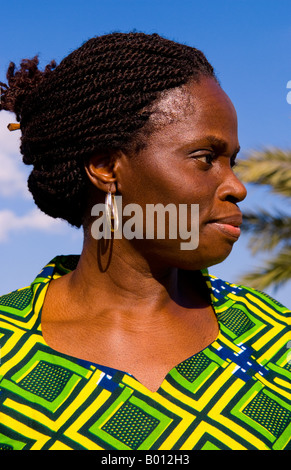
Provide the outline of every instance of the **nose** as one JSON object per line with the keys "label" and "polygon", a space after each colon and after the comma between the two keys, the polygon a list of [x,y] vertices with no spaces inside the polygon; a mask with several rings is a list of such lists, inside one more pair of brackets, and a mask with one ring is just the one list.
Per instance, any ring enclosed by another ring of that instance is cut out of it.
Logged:
{"label": "nose", "polygon": [[227,172],[224,173],[223,181],[219,187],[219,196],[221,200],[228,200],[232,202],[237,203],[243,201],[247,195],[247,191],[244,185],[234,173],[233,169],[229,168]]}

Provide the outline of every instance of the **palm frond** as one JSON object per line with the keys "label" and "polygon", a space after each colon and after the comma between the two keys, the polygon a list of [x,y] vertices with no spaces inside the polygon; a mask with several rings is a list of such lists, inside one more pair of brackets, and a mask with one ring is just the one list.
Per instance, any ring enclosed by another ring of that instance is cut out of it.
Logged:
{"label": "palm frond", "polygon": [[258,269],[245,275],[241,278],[239,282],[254,288],[258,290],[263,290],[271,286],[277,288],[285,283],[291,279],[291,245],[287,246],[271,259],[266,261],[265,265]]}
{"label": "palm frond", "polygon": [[250,183],[258,185],[269,185],[271,191],[280,194],[284,196],[291,197],[291,151],[286,151],[276,148],[270,148],[262,151],[254,151],[249,153],[246,159],[240,160],[235,168],[236,173],[241,180],[246,183]]}
{"label": "palm frond", "polygon": [[[291,216],[278,210],[274,215],[263,209],[259,209],[255,211],[244,213],[243,220],[242,231],[251,234],[249,246],[253,253],[260,251],[276,251],[269,258],[262,267],[244,275],[241,279],[241,283],[249,285],[259,290],[263,290],[271,286],[278,287],[291,279]],[[291,151],[286,151],[276,148],[268,148],[261,151],[254,151],[249,153],[246,159],[241,159],[236,167],[236,175],[245,183],[249,183],[254,185],[267,186],[271,192],[276,193],[288,198],[291,198]]]}
{"label": "palm frond", "polygon": [[283,212],[279,211],[274,215],[263,209],[260,209],[257,213],[253,212],[245,212],[243,215],[243,220],[242,231],[252,234],[249,245],[253,253],[257,253],[259,251],[273,250],[280,245],[283,246],[290,241],[291,235],[291,217]]}

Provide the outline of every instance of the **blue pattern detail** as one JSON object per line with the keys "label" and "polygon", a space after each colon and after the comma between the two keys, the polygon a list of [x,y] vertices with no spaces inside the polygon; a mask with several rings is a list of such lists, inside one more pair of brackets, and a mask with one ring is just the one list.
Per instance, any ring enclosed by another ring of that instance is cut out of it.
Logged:
{"label": "blue pattern detail", "polygon": [[229,360],[233,362],[240,367],[234,371],[234,375],[238,377],[247,382],[249,380],[257,373],[264,376],[269,372],[265,367],[252,360],[251,355],[253,352],[251,349],[241,345],[241,350],[239,353],[235,353],[226,347],[222,347],[215,353],[220,357],[225,360]]}
{"label": "blue pattern detail", "polygon": [[112,376],[106,375],[105,375],[98,384],[98,385],[107,390],[111,392],[113,392],[119,385],[115,382],[114,381]]}
{"label": "blue pattern detail", "polygon": [[93,366],[100,370],[105,374],[98,383],[98,385],[107,390],[111,392],[113,392],[118,386],[118,384],[114,379],[115,374],[119,372],[115,369],[88,361],[80,359],[77,360],[78,364],[88,369],[90,369],[92,365]]}
{"label": "blue pattern detail", "polygon": [[242,290],[242,288],[238,286],[234,285],[231,285],[226,282],[225,282],[220,279],[209,277],[212,287],[213,291],[213,295],[219,300],[223,299],[230,293],[237,295],[239,295]]}

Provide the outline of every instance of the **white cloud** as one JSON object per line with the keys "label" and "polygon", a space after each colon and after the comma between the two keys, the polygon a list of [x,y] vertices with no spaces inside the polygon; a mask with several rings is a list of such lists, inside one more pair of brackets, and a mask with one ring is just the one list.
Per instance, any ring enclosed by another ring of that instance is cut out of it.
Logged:
{"label": "white cloud", "polygon": [[54,219],[44,214],[39,209],[35,208],[30,211],[24,215],[20,216],[16,215],[13,211],[8,210],[4,210],[0,211],[0,242],[4,242],[9,240],[9,235],[12,233],[31,230],[36,230],[46,232],[61,233],[65,233],[69,227],[62,221],[58,219]]}
{"label": "white cloud", "polygon": [[20,146],[20,131],[8,132],[7,125],[11,122],[16,122],[14,114],[7,112],[1,111],[0,118],[0,196],[5,197],[19,197],[27,199],[31,197],[31,196],[27,188],[27,178],[31,168],[25,166],[22,161],[19,148]]}
{"label": "white cloud", "polygon": [[[0,208],[0,244],[9,240],[10,236],[17,233],[20,234],[31,230],[62,235],[69,235],[73,239],[80,239],[81,235],[79,231],[73,230],[66,222],[59,219],[54,219],[41,212],[35,205],[32,196],[28,190],[27,185],[27,179],[32,167],[23,164],[19,148],[21,135],[20,131],[9,132],[7,125],[11,122],[16,122],[14,114],[6,111],[1,111],[0,116],[0,206],[2,210]],[[27,212],[22,215],[18,215],[13,209],[13,207],[18,208],[21,201],[23,201],[27,207]],[[12,204],[12,210],[2,208],[8,205],[8,198],[10,207],[13,198]]]}

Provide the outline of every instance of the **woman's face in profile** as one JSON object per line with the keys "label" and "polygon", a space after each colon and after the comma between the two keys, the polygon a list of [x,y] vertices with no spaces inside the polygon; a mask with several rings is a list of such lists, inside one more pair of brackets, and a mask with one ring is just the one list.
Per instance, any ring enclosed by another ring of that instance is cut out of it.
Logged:
{"label": "woman's face in profile", "polygon": [[148,139],[146,147],[137,154],[130,157],[122,153],[117,169],[118,189],[122,196],[123,205],[132,203],[139,204],[146,213],[146,204],[176,204],[187,204],[190,212],[190,204],[199,204],[199,244],[195,250],[181,250],[180,246],[179,229],[177,239],[151,240],[137,240],[138,246],[146,255],[154,260],[162,260],[183,269],[201,269],[223,261],[229,254],[239,235],[239,226],[241,222],[241,214],[237,204],[246,197],[246,189],[232,171],[239,148],[236,112],[229,98],[215,81],[209,78],[202,78],[198,83],[192,82],[183,87],[183,92],[175,90],[168,92],[166,97],[161,99],[153,116],[153,121],[157,121],[155,129]]}

